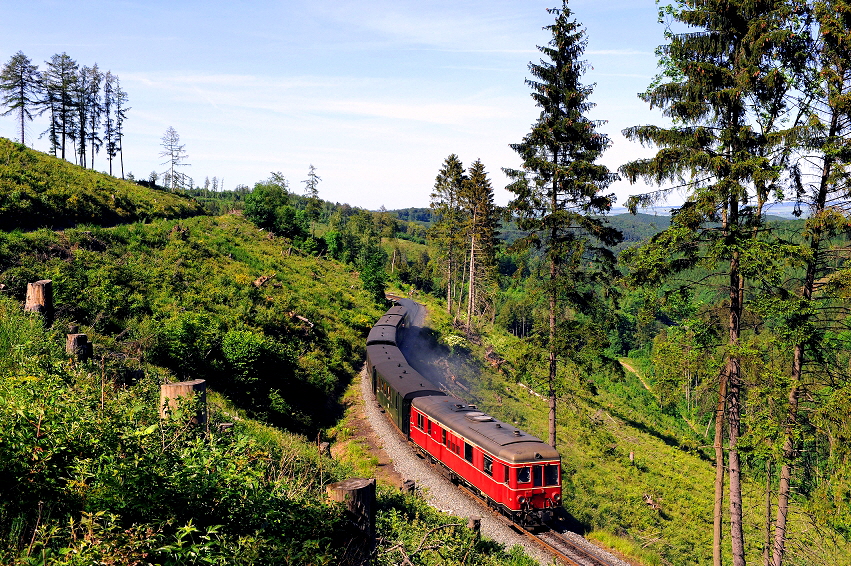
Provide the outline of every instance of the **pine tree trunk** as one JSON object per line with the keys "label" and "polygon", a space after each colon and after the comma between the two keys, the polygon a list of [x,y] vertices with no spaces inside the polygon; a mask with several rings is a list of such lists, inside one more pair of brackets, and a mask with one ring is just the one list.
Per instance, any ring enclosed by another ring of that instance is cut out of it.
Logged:
{"label": "pine tree trunk", "polygon": [[468,294],[467,317],[467,333],[470,334],[472,330],[472,326],[475,295],[475,219],[476,219],[474,214],[473,221],[473,232],[471,236],[470,258],[469,267],[469,285]]}
{"label": "pine tree trunk", "polygon": [[772,509],[771,498],[771,460],[767,460],[766,465],[765,505],[765,533],[764,562],[765,566],[771,566],[772,528],[771,513]]}
{"label": "pine tree trunk", "polygon": [[447,263],[447,312],[451,317],[452,309],[452,274],[451,247],[450,247],[448,260]]}
{"label": "pine tree trunk", "polygon": [[[730,266],[730,298],[731,302],[729,314],[729,347],[732,351],[728,356],[727,368],[728,382],[728,403],[729,471],[731,543],[734,566],[746,566],[742,517],[741,471],[737,444],[740,432],[741,408],[740,404],[741,378],[739,357],[735,350],[739,344],[742,307],[743,281],[740,276],[739,261],[739,253],[734,251]],[[736,210],[735,204],[733,210],[734,222]]]}
{"label": "pine tree trunk", "polygon": [[725,418],[725,414],[727,379],[726,370],[722,370],[720,377],[718,399],[715,414],[715,432],[714,441],[716,473],[714,487],[715,497],[713,519],[713,566],[722,566],[722,551],[721,547],[723,527],[724,474],[723,426]]}
{"label": "pine tree trunk", "polygon": [[[554,447],[556,446],[556,402],[555,385],[557,364],[556,349],[556,294],[554,282],[550,291],[549,304],[549,366],[548,387],[549,409],[549,444]],[[555,261],[551,261],[551,277],[554,278],[556,271]]]}
{"label": "pine tree trunk", "polygon": [[[458,301],[455,313],[456,322],[461,311],[464,296],[463,289],[464,282],[467,277],[467,262],[463,260],[462,265],[463,265],[459,287],[457,290],[456,294]],[[465,260],[467,258],[462,258]]]}

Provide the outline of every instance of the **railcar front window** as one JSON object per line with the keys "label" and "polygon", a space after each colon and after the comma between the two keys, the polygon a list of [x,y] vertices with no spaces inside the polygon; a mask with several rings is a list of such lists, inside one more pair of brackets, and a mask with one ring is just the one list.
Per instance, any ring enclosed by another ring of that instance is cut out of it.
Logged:
{"label": "railcar front window", "polygon": [[552,464],[544,466],[544,473],[545,485],[550,486],[555,486],[559,485],[559,480],[558,465]]}
{"label": "railcar front window", "polygon": [[483,472],[489,476],[493,476],[493,461],[491,457],[484,455],[483,458]]}
{"label": "railcar front window", "polygon": [[533,466],[533,487],[541,487],[543,484],[542,470],[543,466]]}
{"label": "railcar front window", "polygon": [[517,483],[529,483],[531,480],[531,467],[522,467],[517,469]]}

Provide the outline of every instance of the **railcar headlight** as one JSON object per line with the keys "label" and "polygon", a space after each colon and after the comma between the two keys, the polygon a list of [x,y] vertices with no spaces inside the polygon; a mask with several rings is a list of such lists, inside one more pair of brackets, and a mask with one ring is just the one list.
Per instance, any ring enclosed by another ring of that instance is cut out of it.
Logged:
{"label": "railcar headlight", "polygon": [[552,499],[556,504],[560,503],[561,499],[561,494],[559,493],[555,493],[552,498]]}
{"label": "railcar headlight", "polygon": [[526,497],[522,496],[521,495],[518,499],[518,503],[522,505],[526,503],[527,501]]}

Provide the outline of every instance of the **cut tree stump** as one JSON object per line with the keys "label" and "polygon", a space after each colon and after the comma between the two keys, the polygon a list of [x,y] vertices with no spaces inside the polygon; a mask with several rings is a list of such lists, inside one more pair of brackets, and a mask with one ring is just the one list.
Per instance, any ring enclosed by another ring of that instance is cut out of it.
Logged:
{"label": "cut tree stump", "polygon": [[197,394],[198,400],[198,410],[191,419],[192,423],[201,425],[206,424],[207,411],[206,408],[206,381],[201,379],[161,385],[160,401],[159,406],[159,414],[161,418],[165,418],[169,412],[173,412],[177,410],[178,406],[178,399],[188,397],[191,401]]}
{"label": "cut tree stump", "polygon": [[88,342],[88,338],[86,334],[77,333],[67,334],[66,343],[66,353],[74,357],[79,361],[83,361],[91,357],[92,349],[92,345]]}
{"label": "cut tree stump", "polygon": [[53,311],[53,303],[52,280],[40,280],[33,283],[27,283],[27,289],[26,300],[24,310],[28,312],[35,312],[40,313],[47,318],[52,317]]}
{"label": "cut tree stump", "polygon": [[326,489],[328,495],[331,500],[344,503],[360,530],[372,541],[375,531],[376,493],[376,479],[351,478],[346,480],[328,485]]}

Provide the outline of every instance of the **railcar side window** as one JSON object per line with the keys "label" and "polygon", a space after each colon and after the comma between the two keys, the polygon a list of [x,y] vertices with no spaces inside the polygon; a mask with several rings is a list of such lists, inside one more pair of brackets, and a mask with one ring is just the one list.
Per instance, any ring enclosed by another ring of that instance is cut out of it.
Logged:
{"label": "railcar side window", "polygon": [[491,457],[484,455],[483,458],[483,472],[489,476],[493,476],[493,461]]}
{"label": "railcar side window", "polygon": [[503,471],[504,477],[503,482],[506,484],[510,483],[509,482],[510,468],[507,466],[503,465]]}
{"label": "railcar side window", "polygon": [[531,467],[522,467],[517,469],[517,483],[529,483],[531,480]]}
{"label": "railcar side window", "polygon": [[430,436],[432,434],[432,430],[431,421],[429,420],[427,420],[427,434]]}
{"label": "railcar side window", "polygon": [[424,418],[422,414],[417,414],[417,427],[421,430],[423,429],[424,423]]}
{"label": "railcar side window", "polygon": [[447,430],[443,429],[441,431],[441,443],[444,445],[448,444],[447,443],[447,436],[446,431]]}
{"label": "railcar side window", "polygon": [[468,462],[472,463],[473,459],[473,450],[471,445],[465,442],[464,445],[464,457]]}
{"label": "railcar side window", "polygon": [[559,480],[558,465],[551,464],[544,467],[544,473],[545,485],[552,486],[559,485]]}

